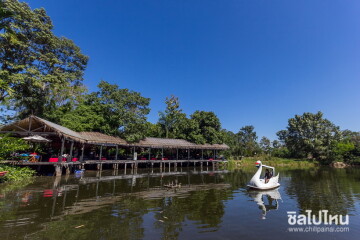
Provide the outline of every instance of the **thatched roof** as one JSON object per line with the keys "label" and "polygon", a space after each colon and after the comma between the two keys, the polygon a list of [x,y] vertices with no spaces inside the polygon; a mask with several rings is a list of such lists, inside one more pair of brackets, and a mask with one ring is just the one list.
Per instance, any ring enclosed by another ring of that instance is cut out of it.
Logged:
{"label": "thatched roof", "polygon": [[80,134],[85,140],[86,138],[87,143],[94,144],[96,144],[100,142],[105,144],[112,145],[117,145],[128,146],[129,144],[124,140],[118,137],[111,136],[97,132],[80,132]]}
{"label": "thatched roof", "polygon": [[40,135],[51,135],[55,134],[61,136],[77,141],[81,142],[85,142],[85,140],[79,133],[67,128],[49,121],[33,115],[29,117],[18,121],[8,125],[3,126],[0,128],[0,132],[5,133],[14,133],[20,135],[29,135],[33,134]]}
{"label": "thatched roof", "polygon": [[0,133],[9,133],[24,136],[37,134],[36,135],[50,136],[55,135],[60,137],[64,137],[71,140],[83,143],[91,144],[106,145],[133,146],[137,147],[164,148],[195,149],[200,149],[223,150],[230,149],[226,144],[197,144],[181,139],[168,139],[148,137],[136,143],[130,143],[118,137],[111,136],[97,132],[77,132],[44,119],[34,116],[27,117],[28,118],[0,127]]}
{"label": "thatched roof", "polygon": [[172,139],[156,138],[148,137],[143,140],[139,141],[140,142],[133,144],[136,146],[148,147],[155,148],[169,148],[190,149],[205,149],[224,150],[229,149],[229,147],[225,144],[198,144],[192,143],[183,139]]}

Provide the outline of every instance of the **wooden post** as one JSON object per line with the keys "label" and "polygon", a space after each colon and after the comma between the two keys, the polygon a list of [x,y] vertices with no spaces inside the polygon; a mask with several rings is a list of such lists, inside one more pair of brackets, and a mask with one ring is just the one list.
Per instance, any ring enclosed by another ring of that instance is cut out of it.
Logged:
{"label": "wooden post", "polygon": [[99,160],[101,160],[102,156],[102,152],[103,146],[101,145],[100,149]]}
{"label": "wooden post", "polygon": [[66,175],[69,175],[70,173],[70,167],[68,165],[65,167],[66,171]]}
{"label": "wooden post", "polygon": [[83,142],[81,152],[80,162],[83,162],[84,152],[85,145]]}
{"label": "wooden post", "polygon": [[149,146],[149,160],[151,160],[151,148]]}
{"label": "wooden post", "polygon": [[115,160],[118,160],[118,145],[116,145],[116,149]]}
{"label": "wooden post", "polygon": [[63,158],[63,156],[62,158],[64,150],[65,138],[62,138],[62,143],[61,147],[60,156],[58,158],[58,162],[60,162],[61,163]]}
{"label": "wooden post", "polygon": [[177,147],[177,160],[179,160],[178,154],[178,150],[179,150]]}
{"label": "wooden post", "polygon": [[161,159],[162,161],[164,157],[163,154],[163,147],[162,150],[162,159]]}
{"label": "wooden post", "polygon": [[70,155],[67,159],[67,162],[71,162],[73,157],[73,149],[74,141],[71,141],[70,151]]}
{"label": "wooden post", "polygon": [[204,152],[202,148],[202,155],[201,159],[203,160],[204,159],[203,154],[203,153]]}
{"label": "wooden post", "polygon": [[124,168],[124,173],[126,176],[127,167],[127,163],[125,163]]}
{"label": "wooden post", "polygon": [[62,166],[60,165],[55,165],[55,174],[57,177],[62,175]]}
{"label": "wooden post", "polygon": [[190,149],[188,149],[188,160],[190,160]]}

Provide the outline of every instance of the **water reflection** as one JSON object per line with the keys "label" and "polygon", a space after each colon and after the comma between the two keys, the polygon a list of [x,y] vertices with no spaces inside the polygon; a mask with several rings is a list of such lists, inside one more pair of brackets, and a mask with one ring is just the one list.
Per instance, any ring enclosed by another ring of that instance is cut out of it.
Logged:
{"label": "water reflection", "polygon": [[[282,169],[281,188],[267,191],[246,191],[246,185],[253,174],[253,169],[245,169],[233,171],[203,171],[195,169],[181,169],[181,171],[165,172],[138,171],[127,175],[111,172],[104,172],[100,175],[95,172],[87,172],[83,175],[58,178],[46,177],[37,178],[35,182],[15,190],[7,191],[0,189],[0,232],[4,239],[22,239],[26,236],[32,239],[140,239],[144,238],[157,239],[221,238],[225,236],[230,239],[236,238],[241,235],[263,238],[256,227],[259,223],[258,213],[269,224],[261,224],[262,230],[283,236],[287,226],[286,211],[298,211],[324,209],[329,208],[333,212],[344,212],[357,217],[354,221],[351,217],[349,222],[356,225],[359,214],[358,205],[360,198],[359,169],[337,170],[323,168],[323,169],[290,170]],[[165,185],[172,182],[181,184],[181,188],[166,188]],[[354,226],[351,231],[359,231]]]}
{"label": "water reflection", "polygon": [[279,189],[275,189],[271,190],[263,191],[249,190],[248,192],[249,194],[257,204],[261,210],[262,212],[262,219],[266,219],[266,213],[271,210],[278,210],[279,206],[279,204],[278,200],[281,200],[281,195],[279,191]]}

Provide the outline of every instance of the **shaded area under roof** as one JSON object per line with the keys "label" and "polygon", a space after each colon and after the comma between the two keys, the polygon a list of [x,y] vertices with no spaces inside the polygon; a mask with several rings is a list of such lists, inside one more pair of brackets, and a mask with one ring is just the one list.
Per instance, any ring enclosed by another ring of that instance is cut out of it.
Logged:
{"label": "shaded area under roof", "polygon": [[38,135],[48,136],[49,135],[55,135],[59,137],[64,137],[71,140],[83,143],[90,144],[114,146],[118,145],[121,146],[126,146],[150,148],[167,148],[192,149],[225,150],[230,148],[225,144],[198,144],[192,143],[183,139],[169,139],[148,137],[136,143],[130,143],[125,140],[118,137],[112,136],[97,132],[77,132],[44,119],[35,116],[31,116],[22,120],[0,127],[0,133],[5,133],[16,134],[21,136]]}

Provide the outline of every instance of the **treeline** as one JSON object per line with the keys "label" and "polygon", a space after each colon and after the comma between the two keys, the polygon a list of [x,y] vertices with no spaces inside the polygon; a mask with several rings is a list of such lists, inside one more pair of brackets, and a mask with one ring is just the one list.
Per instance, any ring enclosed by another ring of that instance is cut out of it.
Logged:
{"label": "treeline", "polygon": [[301,115],[296,115],[288,120],[288,125],[286,129],[277,132],[278,140],[271,141],[266,137],[262,137],[258,142],[258,137],[253,126],[246,126],[241,128],[239,132],[235,134],[229,131],[227,132],[225,141],[231,148],[230,152],[227,156],[239,159],[244,156],[252,156],[261,155],[265,158],[277,157],[284,158],[313,159],[325,164],[335,161],[341,161],[349,163],[360,163],[360,132],[355,132],[348,130],[341,131],[340,128],[328,120],[323,118],[323,112],[305,113]]}
{"label": "treeline", "polygon": [[322,113],[308,113],[289,119],[288,128],[278,132],[278,140],[270,141],[267,137],[258,138],[253,126],[244,126],[236,133],[223,129],[220,121],[215,113],[206,111],[196,111],[189,116],[184,113],[176,96],[170,96],[165,99],[166,109],[159,113],[159,121],[154,124],[147,121],[147,116],[150,111],[150,99],[143,96],[137,92],[121,88],[117,85],[102,81],[98,84],[98,90],[94,92],[88,92],[83,83],[83,75],[87,65],[88,59],[74,42],[64,37],[58,37],[53,32],[53,25],[50,18],[44,9],[32,9],[25,3],[14,0],[0,1],[0,90],[1,120],[4,124],[10,121],[27,117],[31,114],[44,118],[77,131],[96,131],[121,137],[131,142],[135,142],[146,137],[181,138],[196,143],[226,143],[232,148],[224,154],[228,158],[239,159],[243,156],[263,155],[265,157],[275,156],[279,157],[316,159],[325,162],[334,160],[353,161],[359,161],[360,151],[360,137],[358,132],[342,131],[331,122],[323,118]]}

